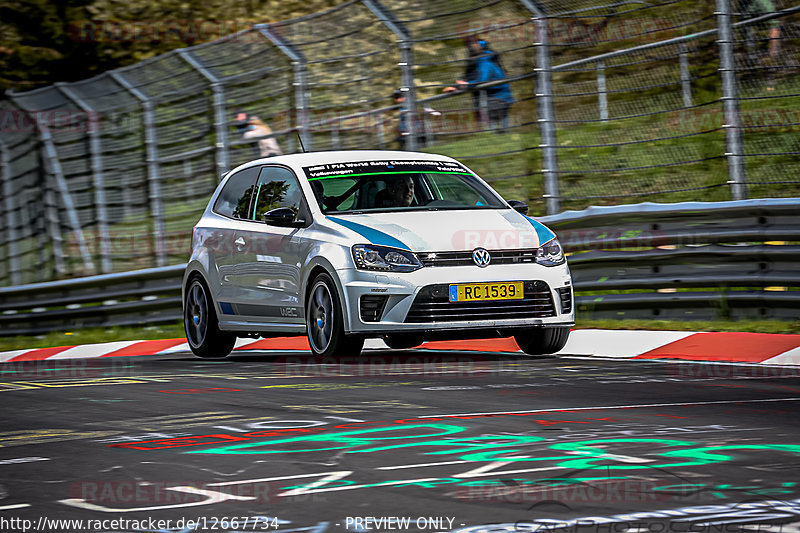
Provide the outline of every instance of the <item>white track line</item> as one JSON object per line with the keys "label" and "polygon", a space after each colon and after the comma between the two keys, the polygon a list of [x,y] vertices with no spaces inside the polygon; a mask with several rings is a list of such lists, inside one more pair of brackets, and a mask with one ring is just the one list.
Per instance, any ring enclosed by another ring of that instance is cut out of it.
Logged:
{"label": "white track line", "polygon": [[445,418],[450,417],[473,416],[504,415],[566,411],[600,410],[623,409],[635,408],[695,406],[725,404],[748,403],[789,401],[799,401],[800,397],[791,397],[787,398],[760,399],[750,400],[732,400],[697,402],[667,403],[651,404],[640,404],[609,406],[567,407],[555,407],[547,409],[543,409],[519,411],[508,411],[476,413],[447,414],[435,415],[427,415],[416,417],[421,419],[430,418]]}
{"label": "white track line", "polygon": [[437,462],[417,464],[401,465],[378,467],[376,467],[376,470],[394,470],[412,468],[427,467],[434,466],[449,465],[458,464],[473,463],[476,461],[459,460],[454,461]]}

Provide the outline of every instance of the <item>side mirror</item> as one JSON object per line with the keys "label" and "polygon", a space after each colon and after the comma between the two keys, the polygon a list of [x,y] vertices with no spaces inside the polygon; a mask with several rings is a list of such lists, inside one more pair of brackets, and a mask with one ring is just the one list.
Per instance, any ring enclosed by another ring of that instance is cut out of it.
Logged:
{"label": "side mirror", "polygon": [[516,211],[524,215],[527,215],[529,208],[527,204],[521,201],[513,200],[508,202],[511,207]]}
{"label": "side mirror", "polygon": [[285,227],[289,227],[298,226],[303,224],[303,220],[296,220],[296,213],[291,209],[284,207],[273,209],[263,214],[263,221],[270,225]]}

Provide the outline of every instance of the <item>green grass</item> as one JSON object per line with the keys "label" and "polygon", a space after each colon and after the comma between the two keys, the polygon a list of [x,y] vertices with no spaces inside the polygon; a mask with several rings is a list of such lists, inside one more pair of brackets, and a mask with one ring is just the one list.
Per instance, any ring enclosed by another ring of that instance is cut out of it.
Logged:
{"label": "green grass", "polygon": [[[106,329],[94,328],[64,332],[53,332],[40,336],[21,336],[0,338],[0,351],[66,346],[118,341],[137,340],[152,340],[178,338],[185,338],[182,323],[170,323],[158,326],[140,327],[123,327]],[[677,321],[632,319],[620,320],[594,320],[582,319],[578,316],[575,329],[649,330],[700,331],[721,331],[784,334],[800,334],[800,320],[789,322],[773,320],[749,321]]]}
{"label": "green grass", "polygon": [[50,332],[44,335],[30,336],[0,337],[0,351],[78,345],[117,341],[138,340],[154,340],[176,338],[186,338],[182,323],[176,322],[156,326],[100,328],[91,328]]}
{"label": "green grass", "polygon": [[[718,104],[710,108],[677,111],[659,115],[596,123],[559,125],[557,133],[562,209],[582,209],[591,205],[611,205],[649,201],[670,202],[731,200],[731,192],[726,183],[728,176],[724,130],[692,135],[719,127],[722,121],[721,108]],[[460,158],[507,198],[528,201],[532,214],[545,215],[541,152],[538,147],[540,136],[536,128],[525,126],[504,134],[480,133],[436,143],[424,150]],[[748,129],[744,134],[744,150],[750,154],[769,152],[788,155],[751,155],[745,159],[747,180],[751,182],[765,182],[786,179],[798,167],[796,157],[790,154],[800,149],[796,127]],[[742,111],[745,124],[757,124],[769,119],[772,113],[787,121],[794,117],[794,98],[746,101]],[[754,185],[749,188],[750,197],[800,196],[800,185]],[[644,112],[668,107],[657,96],[641,101]],[[800,92],[800,80],[782,79],[781,94]],[[521,122],[527,118],[517,114],[516,121]],[[662,139],[638,143],[643,139]]]}

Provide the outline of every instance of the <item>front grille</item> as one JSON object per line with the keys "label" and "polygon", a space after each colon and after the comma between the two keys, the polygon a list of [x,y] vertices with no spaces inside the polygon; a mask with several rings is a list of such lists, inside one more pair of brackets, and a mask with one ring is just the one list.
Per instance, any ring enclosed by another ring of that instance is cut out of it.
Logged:
{"label": "front grille", "polygon": [[[472,251],[460,251],[456,252],[423,252],[417,254],[424,267],[455,266],[461,266],[470,265],[475,266],[472,256]],[[497,264],[535,263],[537,250],[535,247],[531,249],[507,250],[499,250],[489,251],[492,265]]]}
{"label": "front grille", "polygon": [[519,300],[507,300],[460,302],[449,302],[449,284],[429,285],[420,290],[405,319],[406,323],[448,322],[457,321],[514,319],[519,318],[542,318],[555,316],[555,309],[549,286],[544,281],[524,281],[524,298]]}
{"label": "front grille", "polygon": [[561,312],[565,314],[572,312],[572,294],[571,287],[567,286],[558,289],[559,294],[561,303]]}
{"label": "front grille", "polygon": [[360,297],[360,315],[363,322],[377,322],[381,319],[388,297],[384,296],[365,295]]}

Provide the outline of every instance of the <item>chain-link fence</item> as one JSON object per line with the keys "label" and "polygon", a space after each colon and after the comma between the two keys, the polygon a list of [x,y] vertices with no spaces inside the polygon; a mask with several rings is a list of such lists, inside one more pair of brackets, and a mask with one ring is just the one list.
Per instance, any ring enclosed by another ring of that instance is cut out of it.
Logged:
{"label": "chain-link fence", "polygon": [[[800,8],[785,1],[716,0],[716,4],[681,0],[349,0],[329,10],[280,23],[259,25],[221,39],[179,50],[81,82],[10,94],[1,104],[0,148],[4,215],[0,218],[0,284],[7,285],[181,263],[186,259],[191,229],[224,171],[263,154],[307,150],[401,148],[445,153],[464,161],[508,199],[526,200],[536,215],[595,205],[647,201],[718,200],[799,195],[800,115]],[[246,121],[258,117],[258,134],[248,133]]]}

